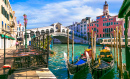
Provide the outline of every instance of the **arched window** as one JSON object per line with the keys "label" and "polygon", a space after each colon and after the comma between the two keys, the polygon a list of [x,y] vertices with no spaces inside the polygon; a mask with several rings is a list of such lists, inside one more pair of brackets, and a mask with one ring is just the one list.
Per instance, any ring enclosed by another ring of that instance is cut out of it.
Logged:
{"label": "arched window", "polygon": [[41,30],[41,35],[45,34],[45,31],[43,30]]}
{"label": "arched window", "polygon": [[52,27],[50,30],[50,33],[53,33],[54,31],[54,29]]}
{"label": "arched window", "polygon": [[46,33],[49,33],[49,29],[46,29]]}
{"label": "arched window", "polygon": [[62,29],[62,32],[65,33],[65,29]]}
{"label": "arched window", "polygon": [[36,31],[36,36],[39,36],[40,34],[40,32],[38,31]]}
{"label": "arched window", "polygon": [[30,37],[33,37],[34,35],[34,31],[31,31],[30,33]]}

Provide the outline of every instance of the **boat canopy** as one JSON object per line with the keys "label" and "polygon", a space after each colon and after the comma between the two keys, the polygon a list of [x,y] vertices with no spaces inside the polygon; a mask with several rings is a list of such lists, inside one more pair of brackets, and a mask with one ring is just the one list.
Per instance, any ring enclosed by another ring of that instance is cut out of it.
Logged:
{"label": "boat canopy", "polygon": [[104,49],[99,52],[110,52],[110,50]]}
{"label": "boat canopy", "polygon": [[76,64],[73,65],[79,65],[85,63],[86,63],[87,60],[80,59],[77,63],[76,61]]}
{"label": "boat canopy", "polygon": [[91,51],[93,49],[87,49],[84,51]]}

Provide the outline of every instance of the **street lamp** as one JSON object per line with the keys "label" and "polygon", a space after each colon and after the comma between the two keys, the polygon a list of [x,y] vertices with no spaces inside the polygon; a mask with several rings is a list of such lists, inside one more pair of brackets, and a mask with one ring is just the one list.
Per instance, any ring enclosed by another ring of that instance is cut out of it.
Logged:
{"label": "street lamp", "polygon": [[24,19],[25,31],[25,48],[27,48],[27,35],[26,31],[27,19],[27,15],[25,14],[23,15]]}

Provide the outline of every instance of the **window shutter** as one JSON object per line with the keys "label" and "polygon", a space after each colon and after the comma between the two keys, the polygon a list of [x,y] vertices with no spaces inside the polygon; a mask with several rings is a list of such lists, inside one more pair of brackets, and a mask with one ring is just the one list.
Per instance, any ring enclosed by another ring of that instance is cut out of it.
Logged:
{"label": "window shutter", "polygon": [[1,7],[1,14],[3,10],[2,9],[2,4]]}

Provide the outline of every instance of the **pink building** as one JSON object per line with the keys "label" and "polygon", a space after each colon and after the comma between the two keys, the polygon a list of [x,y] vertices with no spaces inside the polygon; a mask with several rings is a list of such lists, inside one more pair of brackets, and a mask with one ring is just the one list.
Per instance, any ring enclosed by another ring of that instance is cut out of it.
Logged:
{"label": "pink building", "polygon": [[[88,31],[91,35],[91,30],[93,29],[96,33],[97,34],[97,38],[101,38],[110,37],[110,34],[114,35],[114,30],[116,30],[116,26],[118,26],[118,29],[121,25],[122,27],[122,35],[124,38],[124,30],[125,30],[124,26],[125,22],[124,19],[119,19],[117,15],[113,16],[110,16],[109,13],[107,1],[106,0],[103,8],[103,15],[97,16],[96,18],[96,22],[93,22],[87,25],[89,27],[86,29],[90,31]],[[129,34],[130,36],[130,33]]]}

